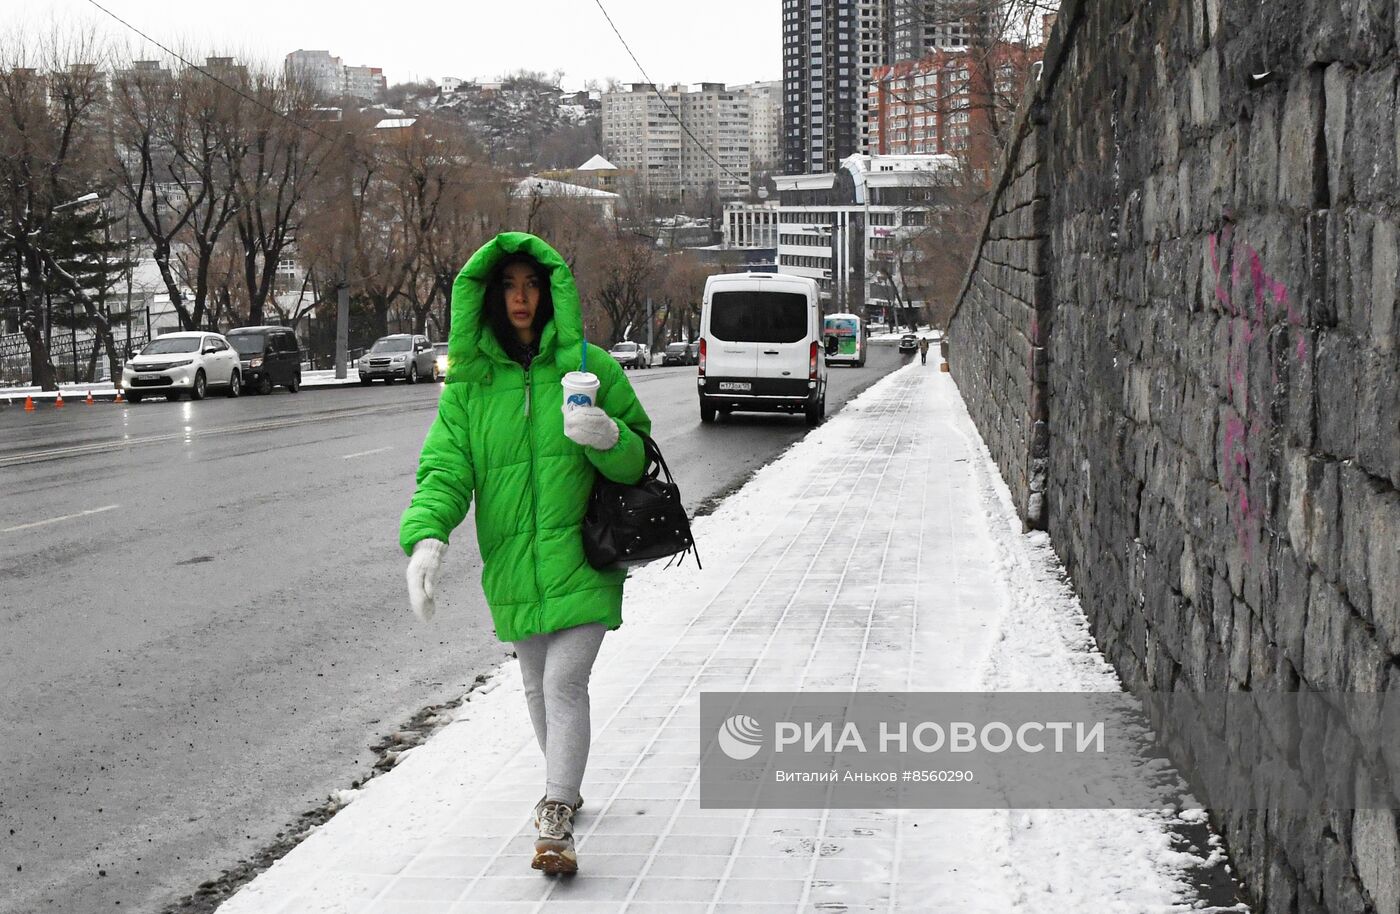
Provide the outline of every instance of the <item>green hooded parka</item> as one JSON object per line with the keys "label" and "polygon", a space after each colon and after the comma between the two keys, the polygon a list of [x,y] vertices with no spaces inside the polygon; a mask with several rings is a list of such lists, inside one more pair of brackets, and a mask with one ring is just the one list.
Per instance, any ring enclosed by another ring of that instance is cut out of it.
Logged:
{"label": "green hooded parka", "polygon": [[[479,249],[460,271],[453,286],[447,377],[436,417],[422,448],[415,491],[401,521],[399,542],[407,554],[425,537],[447,542],[476,497],[476,526],[483,563],[482,584],[498,638],[508,642],[596,621],[614,629],[620,626],[625,571],[598,571],[586,563],[580,526],[597,472],[624,484],[638,481],[644,469],[643,435],[650,434],[651,423],[620,366],[603,349],[588,345],[587,368],[601,380],[597,404],[619,425],[619,441],[606,452],[578,445],[563,435],[561,378],[581,366],[584,341],[579,297],[570,269],[557,251],[533,234],[502,233]],[[484,294],[492,269],[503,257],[518,252],[532,255],[549,273],[554,315],[540,335],[539,352],[528,371],[507,355],[483,318]]]}

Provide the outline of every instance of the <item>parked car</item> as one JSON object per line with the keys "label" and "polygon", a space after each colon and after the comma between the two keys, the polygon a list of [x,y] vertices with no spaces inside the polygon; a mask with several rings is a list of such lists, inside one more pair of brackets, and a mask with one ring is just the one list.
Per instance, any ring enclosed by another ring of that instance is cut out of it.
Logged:
{"label": "parked car", "polygon": [[378,339],[358,361],[357,368],[361,383],[368,384],[377,379],[381,379],[388,383],[401,378],[412,384],[423,378],[438,379],[436,352],[425,336],[412,334],[393,334]]}
{"label": "parked car", "polygon": [[122,368],[122,393],[130,403],[138,403],[148,395],[161,395],[173,401],[187,395],[194,400],[203,400],[210,389],[221,388],[230,397],[239,396],[242,390],[240,363],[237,353],[224,336],[213,332],[184,331],[164,334],[152,340]]}
{"label": "parked car", "polygon": [[685,365],[696,364],[697,360],[695,353],[698,351],[691,344],[684,342],[675,342],[667,345],[663,352],[662,365]]}
{"label": "parked car", "polygon": [[647,345],[628,341],[621,341],[612,347],[610,354],[625,368],[646,368],[650,366],[650,354]]}
{"label": "parked car", "polygon": [[230,330],[226,338],[239,355],[242,385],[249,390],[262,394],[270,394],[275,386],[284,386],[291,393],[298,393],[301,383],[301,371],[302,353],[295,334],[290,328],[273,326],[255,326]]}
{"label": "parked car", "polygon": [[919,338],[916,334],[910,333],[906,333],[901,336],[898,345],[898,351],[902,354],[912,354],[917,351]]}
{"label": "parked car", "polygon": [[448,343],[444,342],[433,343],[433,348],[435,355],[435,369],[439,380],[446,380],[448,365]]}

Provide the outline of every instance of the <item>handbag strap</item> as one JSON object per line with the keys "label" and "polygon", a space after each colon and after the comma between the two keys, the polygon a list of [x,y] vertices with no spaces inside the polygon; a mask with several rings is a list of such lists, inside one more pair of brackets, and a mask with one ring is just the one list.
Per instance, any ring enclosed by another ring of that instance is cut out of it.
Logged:
{"label": "handbag strap", "polygon": [[674,483],[674,479],[656,442],[649,435],[642,435],[646,464],[644,470],[644,476],[657,477],[657,472],[651,469],[653,462],[665,474],[665,478],[668,483]]}
{"label": "handbag strap", "polygon": [[[667,483],[674,485],[674,479],[656,442],[649,435],[642,435],[646,460],[645,476],[656,478],[657,472],[651,468],[653,463],[664,474]],[[689,516],[685,520],[691,544],[687,549],[673,557],[672,561],[679,563],[687,553],[693,554],[699,568],[703,570],[695,538],[689,529]],[[671,561],[667,561],[666,569],[671,568]]]}

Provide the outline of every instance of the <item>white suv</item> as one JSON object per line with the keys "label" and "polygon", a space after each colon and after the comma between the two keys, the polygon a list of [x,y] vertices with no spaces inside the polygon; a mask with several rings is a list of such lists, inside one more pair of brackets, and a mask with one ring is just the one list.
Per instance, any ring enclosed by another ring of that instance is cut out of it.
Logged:
{"label": "white suv", "polygon": [[610,355],[624,368],[650,368],[650,354],[648,348],[645,344],[624,340],[614,345],[610,351]]}
{"label": "white suv", "polygon": [[145,396],[155,394],[174,400],[187,395],[194,400],[203,400],[210,388],[222,388],[229,397],[238,397],[242,391],[239,355],[220,333],[189,331],[163,334],[151,341],[123,367],[121,387],[128,402],[137,403]]}

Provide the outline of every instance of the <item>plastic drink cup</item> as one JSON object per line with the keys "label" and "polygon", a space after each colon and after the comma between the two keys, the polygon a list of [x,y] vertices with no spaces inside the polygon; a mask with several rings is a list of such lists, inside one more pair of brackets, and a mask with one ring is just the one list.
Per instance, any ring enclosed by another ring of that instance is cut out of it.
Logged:
{"label": "plastic drink cup", "polygon": [[584,371],[571,371],[562,377],[563,399],[563,410],[565,414],[576,408],[596,406],[597,395],[599,388],[599,379],[593,373]]}

